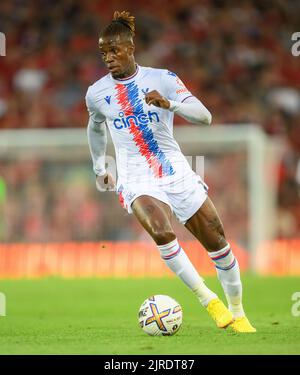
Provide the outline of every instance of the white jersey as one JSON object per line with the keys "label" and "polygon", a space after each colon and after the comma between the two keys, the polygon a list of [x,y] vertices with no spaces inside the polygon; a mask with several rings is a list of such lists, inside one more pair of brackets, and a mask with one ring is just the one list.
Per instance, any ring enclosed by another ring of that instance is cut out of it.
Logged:
{"label": "white jersey", "polygon": [[115,147],[118,176],[118,181],[117,185],[131,183],[135,183],[139,178],[139,181],[154,179],[160,186],[179,179],[193,172],[181,151],[179,146],[173,136],[173,121],[174,113],[168,110],[162,109],[152,105],[147,105],[144,99],[145,93],[155,90],[168,99],[179,102],[183,101],[192,95],[176,75],[168,70],[137,66],[135,74],[125,79],[115,79],[109,73],[89,87],[86,97],[86,101],[90,116],[93,121],[100,123],[105,121],[110,133]]}

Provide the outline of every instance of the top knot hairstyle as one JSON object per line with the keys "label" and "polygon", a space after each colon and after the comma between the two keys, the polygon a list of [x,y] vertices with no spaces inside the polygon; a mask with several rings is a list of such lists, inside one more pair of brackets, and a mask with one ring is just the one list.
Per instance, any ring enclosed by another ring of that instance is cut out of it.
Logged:
{"label": "top knot hairstyle", "polygon": [[113,19],[110,24],[103,29],[100,34],[100,37],[103,37],[116,36],[121,34],[128,37],[128,39],[133,39],[133,38],[135,34],[135,25],[134,21],[135,17],[131,15],[130,14],[130,13],[126,11],[118,12],[120,11],[115,11],[113,15]]}

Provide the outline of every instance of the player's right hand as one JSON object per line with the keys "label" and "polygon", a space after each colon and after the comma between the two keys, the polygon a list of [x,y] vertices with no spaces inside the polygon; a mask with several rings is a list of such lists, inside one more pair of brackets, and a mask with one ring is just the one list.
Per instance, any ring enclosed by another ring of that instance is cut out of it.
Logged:
{"label": "player's right hand", "polygon": [[107,191],[115,191],[116,189],[116,184],[114,179],[111,173],[108,172],[102,176],[96,176],[96,184],[97,190],[102,192]]}
{"label": "player's right hand", "polygon": [[156,90],[152,90],[152,91],[145,94],[145,98],[144,99],[148,105],[153,105],[159,107],[159,108],[168,109],[170,108],[170,103],[168,99],[164,97]]}

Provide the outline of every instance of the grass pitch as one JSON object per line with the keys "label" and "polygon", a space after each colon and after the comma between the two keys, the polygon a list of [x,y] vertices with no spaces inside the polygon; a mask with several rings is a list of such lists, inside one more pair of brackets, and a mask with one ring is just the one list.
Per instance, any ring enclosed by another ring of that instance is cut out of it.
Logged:
{"label": "grass pitch", "polygon": [[[256,334],[235,334],[228,331],[217,329],[205,310],[201,307],[188,288],[175,278],[153,279],[81,279],[73,280],[57,279],[25,280],[0,280],[0,291],[6,295],[7,316],[0,318],[0,354],[300,354],[300,317],[294,317],[291,312],[293,302],[291,298],[293,293],[300,290],[300,278],[264,278],[244,275],[244,305],[249,318],[258,331]],[[167,294],[176,299],[182,306],[184,315],[183,324],[179,332],[171,337],[150,337],[143,332],[137,322],[138,309],[145,298],[154,294]],[[207,278],[206,283],[224,300],[224,295],[216,278]]]}

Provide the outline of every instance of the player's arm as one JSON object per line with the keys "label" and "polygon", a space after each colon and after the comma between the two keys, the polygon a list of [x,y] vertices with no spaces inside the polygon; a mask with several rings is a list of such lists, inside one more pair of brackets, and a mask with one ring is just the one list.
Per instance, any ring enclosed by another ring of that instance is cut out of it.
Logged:
{"label": "player's arm", "polygon": [[106,126],[105,122],[99,123],[95,122],[90,116],[88,123],[87,130],[88,143],[93,163],[93,168],[95,175],[99,176],[103,176],[106,172],[105,165],[105,157],[107,141],[106,130]]}
{"label": "player's arm", "polygon": [[212,120],[211,114],[208,110],[202,103],[200,100],[193,96],[187,97],[185,101],[181,102],[167,99],[160,94],[155,90],[148,93],[145,99],[148,105],[152,104],[161,108],[167,109],[179,115],[184,118],[188,121],[192,123],[206,125],[210,125]]}
{"label": "player's arm", "polygon": [[186,98],[184,102],[180,102],[169,100],[170,105],[169,110],[179,115],[184,118],[188,121],[192,123],[204,125],[210,125],[212,121],[212,115],[199,99],[193,96],[189,96],[191,97]]}
{"label": "player's arm", "polygon": [[161,78],[162,85],[166,93],[165,97],[155,90],[150,92],[145,95],[145,100],[149,105],[153,104],[154,105],[171,111],[179,115],[192,123],[206,125],[210,125],[212,120],[212,115],[199,99],[192,95],[181,80],[172,72],[163,71]]}
{"label": "player's arm", "polygon": [[99,191],[114,190],[115,186],[115,183],[111,174],[107,173],[105,166],[105,155],[106,153],[107,139],[105,117],[99,112],[93,102],[93,100],[88,90],[86,97],[86,103],[89,114],[89,119],[87,127],[87,135],[89,148],[93,164],[93,169],[96,176],[96,186]]}

